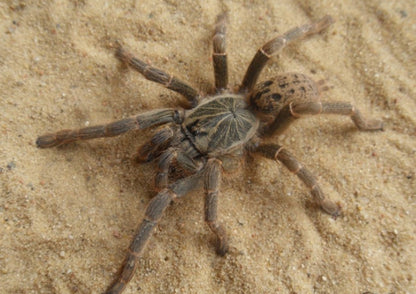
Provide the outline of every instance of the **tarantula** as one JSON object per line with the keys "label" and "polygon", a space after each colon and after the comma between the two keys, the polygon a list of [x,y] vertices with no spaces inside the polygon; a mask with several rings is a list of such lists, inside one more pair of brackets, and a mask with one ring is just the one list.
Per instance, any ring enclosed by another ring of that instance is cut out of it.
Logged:
{"label": "tarantula", "polygon": [[[334,114],[350,116],[359,130],[366,131],[383,130],[382,122],[378,120],[366,120],[354,106],[347,102],[320,102],[320,92],[327,89],[322,82],[315,83],[311,78],[299,73],[285,73],[256,85],[257,79],[268,60],[291,42],[320,32],[334,22],[329,15],[315,22],[294,28],[264,44],[257,52],[252,60],[238,89],[233,91],[228,88],[226,41],[227,14],[223,13],[217,17],[213,42],[213,61],[215,81],[215,94],[202,97],[196,90],[180,80],[136,58],[117,43],[116,57],[140,73],[146,78],[180,94],[187,99],[189,109],[160,109],[146,112],[107,124],[72,130],[65,130],[40,136],[35,143],[41,148],[48,148],[80,140],[116,136],[131,130],[139,130],[162,125],[150,140],[139,149],[138,158],[144,162],[158,160],[158,171],[155,181],[158,192],[148,205],[143,219],[131,244],[119,275],[105,293],[121,293],[135,272],[138,259],[165,210],[173,200],[180,198],[203,182],[205,193],[205,221],[216,237],[216,252],[222,256],[228,251],[227,232],[217,219],[217,205],[222,172],[236,167],[246,153],[258,153],[268,158],[280,161],[309,188],[315,202],[326,212],[335,217],[340,214],[340,206],[325,197],[316,179],[309,170],[299,163],[294,156],[280,145],[262,143],[262,139],[280,134],[293,122],[303,115]],[[173,183],[169,182],[174,167],[184,171]]]}

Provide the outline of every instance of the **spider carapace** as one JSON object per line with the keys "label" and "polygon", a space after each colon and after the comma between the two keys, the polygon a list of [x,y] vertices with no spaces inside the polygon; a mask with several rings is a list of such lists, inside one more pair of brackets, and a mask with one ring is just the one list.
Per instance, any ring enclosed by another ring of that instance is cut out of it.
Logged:
{"label": "spider carapace", "polygon": [[249,109],[243,95],[224,94],[212,98],[202,103],[194,109],[188,111],[183,123],[185,132],[197,150],[202,154],[212,156],[226,154],[234,147],[242,146],[255,135],[259,124],[259,120]]}
{"label": "spider carapace", "polygon": [[[160,109],[146,112],[107,124],[72,130],[65,130],[40,136],[36,141],[37,147],[44,148],[56,146],[79,140],[116,136],[131,130],[139,130],[159,126],[153,137],[139,149],[138,159],[142,161],[157,161],[158,168],[155,183],[158,192],[148,205],[143,219],[130,246],[121,270],[106,293],[121,293],[134,274],[138,259],[164,211],[173,200],[183,197],[186,193],[203,183],[205,194],[205,221],[216,237],[218,255],[225,255],[228,249],[227,232],[217,219],[217,207],[222,171],[233,166],[229,163],[249,153],[257,153],[273,160],[279,161],[298,177],[309,189],[315,202],[326,212],[335,217],[340,214],[340,206],[325,197],[316,179],[309,170],[299,163],[293,155],[280,145],[271,143],[263,143],[263,138],[276,138],[296,119],[306,115],[329,114],[349,115],[359,130],[366,131],[383,130],[382,122],[378,120],[366,120],[354,106],[347,102],[320,102],[320,92],[327,89],[323,81],[315,82],[305,75],[298,73],[285,73],[261,83],[257,83],[259,75],[270,58],[275,55],[289,43],[320,32],[329,26],[333,21],[329,15],[315,22],[294,28],[264,44],[254,56],[239,87],[235,91],[229,90],[226,45],[227,13],[222,13],[217,19],[213,41],[213,58],[215,82],[215,93],[203,98],[195,89],[173,76],[153,67],[134,56],[117,43],[116,57],[151,81],[158,83],[182,95],[191,107],[187,109]],[[171,171],[176,165],[186,171],[181,177],[171,177]]]}

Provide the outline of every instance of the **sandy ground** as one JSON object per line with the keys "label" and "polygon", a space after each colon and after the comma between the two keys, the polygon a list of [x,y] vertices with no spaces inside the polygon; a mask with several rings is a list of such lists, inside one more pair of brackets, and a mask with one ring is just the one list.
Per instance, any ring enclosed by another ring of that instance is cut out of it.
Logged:
{"label": "sandy ground", "polygon": [[348,117],[324,116],[303,119],[274,141],[283,144],[314,172],[327,196],[342,204],[344,215],[336,220],[318,210],[304,185],[280,164],[257,156],[247,162],[245,172],[223,181],[219,212],[231,239],[231,252],[223,258],[216,255],[212,243],[213,237],[203,220],[203,192],[197,190],[169,208],[140,260],[139,268],[125,292],[132,293],[416,293],[416,91],[416,12],[413,1],[328,1],[180,1],[154,1],[143,4],[139,1],[75,1],[1,1],[0,9],[0,293],[101,293],[113,280],[153,191],[154,164],[138,165],[132,160],[137,149],[150,136],[151,132],[129,133],[120,137],[75,143],[59,148],[40,150],[35,147],[35,138],[42,133],[106,122],[151,109],[176,106],[181,96],[146,80],[117,62],[111,44],[117,39],[143,59],[177,76],[205,92],[212,91],[211,40],[215,16],[223,10],[229,10],[228,48],[231,86],[238,85],[251,58],[262,43],[291,28],[329,14],[337,20],[325,33],[286,48],[279,57],[272,60],[262,74],[261,81],[282,71],[297,71],[311,75],[315,80],[325,79],[333,88],[322,96],[323,101],[350,101],[369,117],[380,118],[385,122],[385,132],[360,133]]}

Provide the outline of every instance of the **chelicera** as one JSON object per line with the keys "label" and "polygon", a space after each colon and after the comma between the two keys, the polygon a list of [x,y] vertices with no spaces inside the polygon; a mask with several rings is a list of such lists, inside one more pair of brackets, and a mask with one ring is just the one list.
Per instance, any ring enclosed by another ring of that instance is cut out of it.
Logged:
{"label": "chelicera", "polygon": [[[173,109],[169,108],[144,112],[134,116],[106,124],[72,130],[65,130],[40,136],[35,143],[40,148],[48,148],[80,140],[116,136],[132,130],[139,130],[159,126],[152,138],[139,149],[138,159],[144,162],[157,160],[158,170],[155,182],[158,192],[148,205],[143,219],[131,244],[120,273],[105,293],[121,293],[135,272],[138,259],[165,210],[173,200],[181,198],[191,190],[202,184],[205,191],[205,221],[216,237],[217,244],[216,250],[219,255],[226,255],[229,245],[226,231],[223,226],[217,219],[217,205],[222,172],[239,166],[242,157],[254,153],[279,161],[298,177],[310,190],[314,201],[326,212],[335,217],[340,214],[340,206],[325,197],[315,177],[289,151],[277,144],[262,143],[262,139],[280,134],[295,120],[305,115],[336,114],[349,116],[360,131],[382,130],[383,126],[381,120],[366,120],[354,106],[347,102],[320,102],[320,92],[327,89],[322,82],[315,82],[306,75],[298,73],[284,73],[264,82],[257,84],[258,77],[269,59],[290,43],[310,35],[317,34],[327,28],[334,20],[328,15],[315,22],[294,28],[264,44],[257,52],[252,60],[238,89],[234,91],[229,89],[228,82],[226,43],[227,13],[223,13],[217,18],[213,40],[213,59],[215,82],[215,94],[203,96],[193,88],[175,77],[155,68],[135,57],[120,45],[117,45],[116,57],[149,80],[160,84],[182,95],[187,100],[189,107]],[[182,171],[179,175],[172,175],[173,167]]]}

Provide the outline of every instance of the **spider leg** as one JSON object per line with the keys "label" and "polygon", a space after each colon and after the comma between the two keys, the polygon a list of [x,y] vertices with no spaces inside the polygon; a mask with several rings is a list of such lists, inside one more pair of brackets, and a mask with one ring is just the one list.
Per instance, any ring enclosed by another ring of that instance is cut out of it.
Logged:
{"label": "spider leg", "polygon": [[221,179],[221,162],[217,159],[212,159],[208,161],[204,187],[205,187],[205,220],[211,230],[216,236],[217,240],[216,249],[217,254],[224,256],[227,252],[229,247],[228,242],[228,238],[225,230],[223,226],[217,220],[217,200],[219,192],[219,188]]}
{"label": "spider leg", "polygon": [[136,269],[138,259],[142,252],[148,240],[151,236],[155,227],[161,218],[168,205],[174,200],[185,195],[198,184],[201,178],[201,173],[196,173],[196,174],[180,180],[172,184],[158,193],[150,202],[147,207],[143,221],[139,226],[135,236],[128,250],[128,252],[118,276],[111,286],[107,289],[106,294],[114,294],[121,293],[132,277]]}
{"label": "spider leg", "polygon": [[285,33],[269,41],[261,47],[253,58],[247,70],[240,88],[240,92],[250,92],[257,81],[259,75],[266,64],[271,57],[276,54],[291,42],[305,37],[309,35],[317,34],[334,22],[334,20],[328,15],[316,22],[291,29]]}
{"label": "spider leg", "polygon": [[264,130],[265,135],[277,134],[281,133],[295,120],[305,115],[332,114],[345,115],[350,116],[357,128],[361,131],[372,131],[383,130],[383,123],[381,120],[371,119],[366,119],[356,107],[350,103],[346,102],[326,102],[314,101],[295,104],[291,103],[283,108],[271,125]]}
{"label": "spider leg", "polygon": [[169,170],[174,160],[176,160],[177,165],[182,168],[188,172],[195,173],[199,171],[203,166],[202,162],[195,161],[192,155],[196,155],[185,152],[180,148],[170,147],[161,154],[159,159],[158,168],[158,172],[156,176],[155,183],[156,189],[159,190],[166,188],[168,186],[169,178]]}
{"label": "spider leg", "polygon": [[[350,103],[344,102],[322,102],[322,109],[321,113],[328,114],[333,114],[346,115],[350,116],[352,120],[357,127],[361,131],[372,131],[383,130],[383,122],[380,120],[372,119],[368,120],[364,118],[360,111],[354,106]],[[296,108],[295,106],[293,109],[294,114],[296,115],[298,111],[302,111],[301,107]]]}
{"label": "spider leg", "polygon": [[177,156],[178,150],[175,148],[171,147],[163,152],[160,157],[159,160],[158,167],[158,171],[155,179],[155,183],[156,189],[161,190],[167,188],[168,184],[169,169],[171,165],[173,160],[178,157]]}
{"label": "spider leg", "polygon": [[228,84],[228,75],[227,60],[226,45],[227,13],[223,13],[218,16],[216,21],[215,32],[213,39],[213,54],[212,54],[214,70],[215,82],[216,92],[219,92],[223,89],[227,88]]}
{"label": "spider leg", "polygon": [[37,138],[36,143],[37,147],[42,148],[48,148],[80,140],[86,140],[96,138],[116,136],[131,130],[141,130],[153,126],[173,122],[180,123],[182,120],[182,115],[176,109],[160,109],[139,114],[135,116],[117,121],[107,124],[94,126],[78,129],[69,129],[43,135]]}
{"label": "spider leg", "polygon": [[147,79],[154,82],[161,84],[167,88],[176,92],[180,94],[186,98],[193,108],[195,106],[198,104],[199,93],[194,89],[190,86],[173,76],[172,76],[161,70],[153,67],[141,60],[135,57],[130,53],[120,46],[116,50],[116,57],[129,65],[134,69],[140,73]]}
{"label": "spider leg", "polygon": [[157,131],[150,141],[142,145],[139,149],[136,156],[136,161],[141,162],[148,162],[158,157],[171,141],[176,131],[173,126],[166,126],[161,129]]}
{"label": "spider leg", "polygon": [[285,165],[287,169],[298,176],[298,177],[310,190],[314,200],[323,210],[334,217],[340,216],[340,206],[325,197],[316,179],[309,170],[302,166],[294,156],[288,151],[281,146],[276,144],[263,144],[258,147],[255,151],[270,159],[278,160]]}

